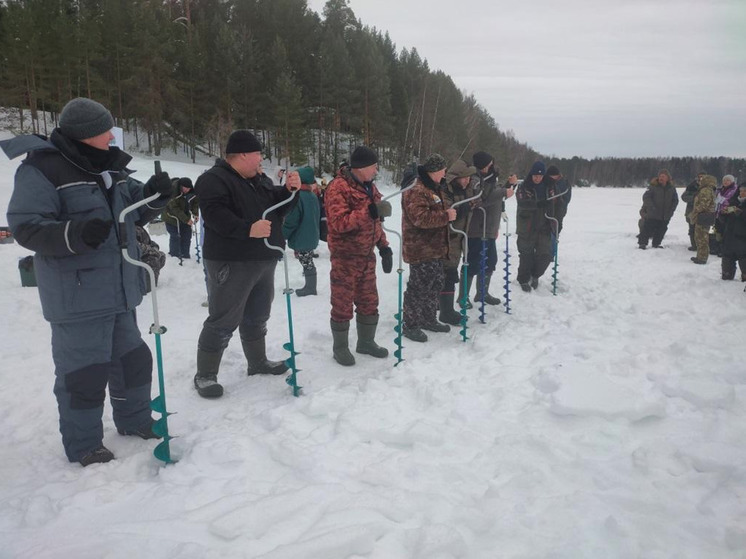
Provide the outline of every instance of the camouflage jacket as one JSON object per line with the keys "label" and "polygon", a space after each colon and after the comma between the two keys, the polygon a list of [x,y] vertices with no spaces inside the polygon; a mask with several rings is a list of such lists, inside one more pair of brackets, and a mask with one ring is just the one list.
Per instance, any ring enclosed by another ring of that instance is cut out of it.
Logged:
{"label": "camouflage jacket", "polygon": [[359,256],[369,256],[375,247],[381,248],[389,245],[381,225],[381,220],[371,218],[368,208],[370,204],[379,202],[383,197],[373,183],[370,194],[353,177],[349,168],[343,167],[335,179],[330,183],[325,192],[324,201],[328,230],[327,243],[332,257]]}
{"label": "camouflage jacket", "polygon": [[436,185],[437,190],[425,185],[422,178],[418,178],[413,188],[405,192],[402,196],[402,230],[403,258],[406,263],[413,264],[434,260],[447,259],[449,242],[447,207],[443,200],[441,189]]}
{"label": "camouflage jacket", "polygon": [[693,208],[688,216],[689,224],[708,226],[714,224],[715,214],[715,199],[713,187],[716,183],[716,179],[708,174],[702,177],[696,194],[693,201]]}

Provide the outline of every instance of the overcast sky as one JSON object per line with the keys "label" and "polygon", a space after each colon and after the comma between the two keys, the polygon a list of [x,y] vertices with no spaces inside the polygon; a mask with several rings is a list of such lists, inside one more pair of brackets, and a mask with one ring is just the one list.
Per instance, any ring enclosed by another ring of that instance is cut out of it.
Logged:
{"label": "overcast sky", "polygon": [[[432,68],[447,72],[461,89],[474,94],[504,131],[513,130],[517,138],[545,155],[570,156],[680,156],[689,155],[746,157],[746,0],[349,0],[349,5],[364,24],[388,31],[398,49],[415,47]],[[308,0],[309,7],[321,13],[326,0]]]}

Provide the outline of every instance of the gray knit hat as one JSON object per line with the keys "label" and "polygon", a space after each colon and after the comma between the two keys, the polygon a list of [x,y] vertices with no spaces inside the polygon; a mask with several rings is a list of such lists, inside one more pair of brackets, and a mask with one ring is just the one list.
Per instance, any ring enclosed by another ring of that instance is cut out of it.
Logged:
{"label": "gray knit hat", "polygon": [[95,137],[112,129],[115,123],[111,113],[102,104],[87,98],[75,98],[67,103],[60,114],[59,121],[59,127],[62,134],[67,137],[76,140],[81,140]]}

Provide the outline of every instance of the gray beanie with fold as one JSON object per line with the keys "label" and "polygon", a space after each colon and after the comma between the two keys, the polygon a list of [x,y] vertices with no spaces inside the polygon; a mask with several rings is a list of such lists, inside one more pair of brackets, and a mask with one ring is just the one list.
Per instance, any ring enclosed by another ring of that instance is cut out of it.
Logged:
{"label": "gray beanie with fold", "polygon": [[115,124],[114,120],[109,110],[101,104],[88,98],[75,98],[67,103],[60,113],[59,122],[59,127],[62,134],[70,139],[81,140],[95,137],[112,129]]}

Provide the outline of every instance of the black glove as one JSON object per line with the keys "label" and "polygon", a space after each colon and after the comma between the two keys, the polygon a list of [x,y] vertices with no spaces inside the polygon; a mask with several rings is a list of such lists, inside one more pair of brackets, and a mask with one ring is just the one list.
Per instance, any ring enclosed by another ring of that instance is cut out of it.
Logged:
{"label": "black glove", "polygon": [[368,210],[371,217],[374,220],[379,218],[379,214],[377,205],[374,203],[370,203],[368,206]]}
{"label": "black glove", "polygon": [[379,254],[381,258],[381,262],[383,271],[387,274],[391,272],[393,267],[393,254],[392,249],[388,246],[379,249]]}
{"label": "black glove", "polygon": [[161,172],[153,175],[146,183],[144,189],[144,193],[145,197],[149,197],[157,193],[159,193],[162,197],[171,196],[172,190],[171,180],[167,172]]}
{"label": "black glove", "polygon": [[81,229],[81,237],[84,243],[94,249],[97,249],[108,237],[111,231],[113,224],[112,220],[105,221],[98,218],[94,218],[84,223]]}

